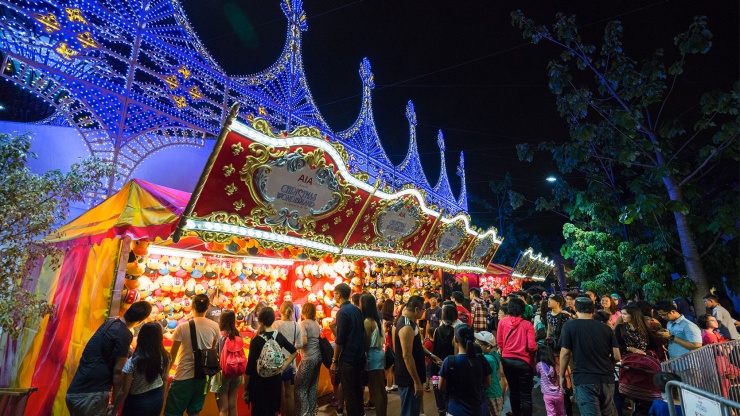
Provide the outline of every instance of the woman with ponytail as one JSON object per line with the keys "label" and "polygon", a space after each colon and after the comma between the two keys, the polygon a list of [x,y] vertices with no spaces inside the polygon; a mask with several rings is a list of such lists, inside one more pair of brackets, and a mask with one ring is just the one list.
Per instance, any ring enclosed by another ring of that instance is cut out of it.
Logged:
{"label": "woman with ponytail", "polygon": [[473,328],[466,324],[461,324],[455,330],[455,343],[457,347],[458,354],[445,358],[439,373],[439,389],[447,394],[448,399],[447,408],[447,414],[453,416],[481,416],[484,408],[484,390],[491,384],[491,369],[486,359],[477,353]]}

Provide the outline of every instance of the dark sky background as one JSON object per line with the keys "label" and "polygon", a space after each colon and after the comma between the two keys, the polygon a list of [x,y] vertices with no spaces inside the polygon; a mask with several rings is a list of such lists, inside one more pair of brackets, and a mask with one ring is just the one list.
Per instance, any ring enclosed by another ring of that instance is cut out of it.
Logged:
{"label": "dark sky background", "polygon": [[[435,133],[442,128],[446,141],[448,174],[454,194],[459,194],[460,182],[455,173],[460,151],[465,151],[468,193],[484,200],[492,198],[488,183],[511,172],[515,189],[531,200],[550,192],[544,178],[556,170],[548,155],[541,154],[530,164],[517,161],[515,144],[567,138],[567,126],[557,113],[554,96],[547,89],[546,63],[559,51],[548,45],[531,46],[511,24],[510,12],[519,8],[540,23],[553,23],[556,13],[575,14],[584,37],[598,44],[607,22],[616,19],[623,21],[625,50],[639,61],[656,48],[664,47],[669,57],[678,56],[673,48],[673,36],[687,29],[695,14],[708,16],[715,43],[708,56],[690,58],[687,75],[679,80],[676,108],[694,108],[700,93],[715,88],[728,90],[739,77],[738,1],[585,1],[358,1],[306,0],[303,5],[308,19],[308,31],[303,34],[304,65],[311,91],[325,119],[336,132],[348,128],[358,116],[361,99],[361,82],[357,71],[362,58],[369,57],[376,85],[373,95],[375,119],[383,145],[394,163],[402,162],[408,147],[408,125],[404,112],[407,100],[414,101],[418,123],[418,144],[424,170],[432,186],[438,181],[440,165]],[[202,41],[229,74],[240,75],[258,72],[272,64],[282,51],[287,23],[277,1],[184,0],[185,8]],[[527,213],[530,203],[517,211],[518,216],[528,216],[521,224],[527,232],[559,235],[562,218],[550,213]],[[475,223],[488,226],[495,215],[481,205],[471,203],[469,209]]]}
{"label": "dark sky background", "polygon": [[[360,113],[361,81],[357,71],[363,57],[370,59],[376,87],[373,92],[375,121],[381,140],[392,162],[399,165],[408,150],[409,128],[405,113],[406,102],[412,99],[417,115],[418,146],[427,179],[433,186],[438,181],[440,165],[436,131],[442,129],[446,141],[447,171],[454,194],[459,195],[460,181],[455,172],[461,151],[465,151],[468,198],[492,202],[489,181],[502,179],[510,171],[514,189],[531,201],[550,193],[545,177],[557,173],[549,155],[539,153],[533,163],[518,162],[515,146],[521,142],[564,141],[568,134],[566,122],[557,114],[554,95],[547,90],[547,63],[560,52],[549,44],[531,45],[511,23],[510,12],[519,9],[539,23],[551,25],[557,12],[576,15],[583,37],[598,46],[606,23],[616,19],[623,21],[625,51],[637,61],[646,58],[657,48],[665,48],[668,63],[678,58],[672,38],[687,29],[695,15],[707,15],[715,43],[707,56],[691,56],[686,67],[686,74],[679,78],[669,111],[688,115],[697,110],[700,94],[711,89],[729,90],[740,77],[740,3],[736,0],[703,0],[659,1],[621,0],[455,1],[307,0],[302,4],[307,16],[308,31],[303,33],[303,55],[305,71],[313,96],[323,116],[335,132],[349,128]],[[203,43],[229,75],[248,75],[265,69],[276,61],[285,44],[287,23],[278,0],[181,0],[192,24]],[[564,218],[548,212],[530,212],[534,205],[530,201],[515,213],[523,230],[533,234],[558,238]],[[470,201],[469,210],[475,224],[486,227],[493,224],[494,213],[484,205]],[[33,114],[42,112],[28,94],[19,94],[17,107]]]}

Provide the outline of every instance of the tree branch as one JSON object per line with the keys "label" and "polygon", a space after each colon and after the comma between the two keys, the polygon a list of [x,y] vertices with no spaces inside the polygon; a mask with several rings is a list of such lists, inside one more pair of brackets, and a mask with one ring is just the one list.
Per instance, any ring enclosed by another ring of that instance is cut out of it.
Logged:
{"label": "tree branch", "polygon": [[709,253],[719,240],[722,234],[718,232],[714,240],[710,246],[704,252],[699,255],[700,258],[704,257],[705,255]]}
{"label": "tree branch", "polygon": [[[657,163],[650,154],[650,153],[645,150],[627,134],[621,131],[601,109],[597,106],[593,104],[592,100],[580,94],[577,89],[573,82],[569,83],[575,93],[581,96],[596,113],[614,129],[617,133],[623,137],[641,151],[645,157],[647,157],[653,164]],[[634,165],[638,166],[647,167],[651,166],[637,163],[633,163]]]}
{"label": "tree branch", "polygon": [[679,183],[678,187],[682,186],[686,183],[694,176],[715,156],[719,154],[733,142],[737,138],[738,134],[732,136],[707,157],[696,169],[683,180]]}
{"label": "tree branch", "polygon": [[[587,67],[598,77],[601,83],[607,90],[611,96],[615,98],[615,99],[624,110],[631,113],[629,105],[622,99],[606,80],[604,76],[597,70],[593,66],[585,56],[575,49],[555,40],[549,33],[543,34],[543,38],[548,40],[555,44],[564,48],[582,60]],[[657,143],[656,133],[642,123],[639,119],[633,118],[639,130],[643,131],[654,144]],[[656,145],[655,151],[657,163],[664,163],[664,157]],[[576,42],[579,46],[580,49],[580,43]]]}
{"label": "tree branch", "polygon": [[[672,83],[670,88],[668,92],[663,100],[657,116],[656,115],[655,125],[657,126],[663,110],[664,109],[669,97],[674,89],[679,74],[675,74],[677,75],[674,75]],[[685,60],[685,55],[682,55],[680,62],[683,63]]]}
{"label": "tree branch", "polygon": [[[678,155],[693,139],[697,137],[701,130],[697,130],[675,153],[668,162],[670,164]],[[709,119],[710,123],[718,113],[716,111]]]}
{"label": "tree branch", "polygon": [[664,231],[662,226],[658,220],[657,215],[653,214],[654,219],[660,231],[660,234],[665,243],[670,249],[683,258],[685,257],[683,253],[678,249],[677,249],[670,244],[665,236],[665,231]]}

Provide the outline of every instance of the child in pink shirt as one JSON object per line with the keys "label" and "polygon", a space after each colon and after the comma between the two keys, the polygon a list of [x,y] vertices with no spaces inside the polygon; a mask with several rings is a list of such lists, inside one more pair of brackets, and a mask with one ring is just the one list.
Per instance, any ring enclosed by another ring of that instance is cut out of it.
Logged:
{"label": "child in pink shirt", "polygon": [[564,391],[559,387],[558,376],[554,356],[552,349],[545,345],[540,345],[537,350],[537,362],[535,370],[539,375],[540,379],[540,385],[544,400],[546,409],[547,416],[565,416],[564,397]]}

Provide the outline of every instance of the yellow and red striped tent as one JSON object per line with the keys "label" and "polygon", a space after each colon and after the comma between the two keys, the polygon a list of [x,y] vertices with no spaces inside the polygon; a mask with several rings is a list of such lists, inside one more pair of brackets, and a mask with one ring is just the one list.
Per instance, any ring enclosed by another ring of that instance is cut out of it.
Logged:
{"label": "yellow and red striped tent", "polygon": [[52,259],[46,258],[36,271],[34,278],[26,281],[26,287],[35,292],[38,298],[47,300],[56,307],[54,313],[41,321],[37,326],[26,328],[18,340],[11,341],[6,334],[0,337],[1,364],[0,385],[15,387],[37,387],[38,391],[28,403],[26,414],[43,415],[68,415],[64,400],[67,388],[75,371],[85,344],[99,326],[104,322],[108,315],[124,237],[135,239],[167,239],[174,230],[191,194],[138,180],[131,180],[120,191],[47,237],[45,241],[63,249],[61,263],[58,267],[52,267]]}

